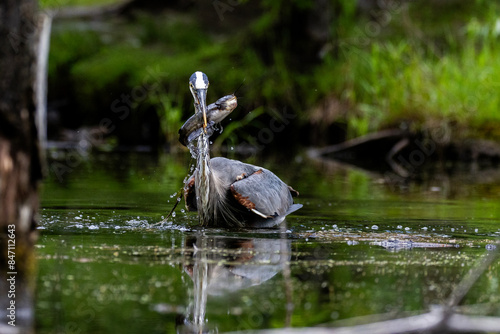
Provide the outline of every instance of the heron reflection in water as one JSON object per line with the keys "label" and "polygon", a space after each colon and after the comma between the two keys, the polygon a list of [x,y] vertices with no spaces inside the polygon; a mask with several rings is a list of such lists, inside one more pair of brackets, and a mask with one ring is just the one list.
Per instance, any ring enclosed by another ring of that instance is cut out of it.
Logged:
{"label": "heron reflection in water", "polygon": [[[289,263],[291,256],[291,241],[285,238],[276,239],[260,238],[239,238],[220,236],[208,236],[201,233],[187,238],[183,255],[183,270],[192,278],[193,288],[190,303],[183,314],[179,314],[176,320],[177,333],[217,333],[219,325],[224,321],[226,316],[213,309],[210,311],[207,307],[211,301],[235,300],[234,296],[254,295],[264,290],[245,290],[258,286],[267,282],[277,288],[284,284],[285,300],[272,299],[274,303],[292,304],[292,287],[289,272]],[[231,307],[227,311],[227,317],[236,315],[231,311],[232,307],[243,308],[249,307],[243,304],[231,303]],[[289,325],[293,308],[289,307],[284,319],[286,325]],[[283,276],[272,283],[268,282],[279,273],[283,271]],[[264,305],[258,310],[262,312],[268,311]],[[207,310],[211,317],[209,324],[207,318]],[[248,326],[248,324],[239,323],[241,327]],[[269,297],[263,294],[263,300]],[[255,307],[251,307],[252,311],[256,311]],[[280,319],[277,314],[275,320]],[[214,316],[219,319],[214,320]]]}
{"label": "heron reflection in water", "polygon": [[[213,133],[215,125],[227,116],[237,105],[237,98],[233,95],[228,95],[207,106],[206,97],[209,84],[207,76],[199,71],[190,76],[189,87],[194,99],[195,113],[179,130],[180,142],[189,147],[192,153],[196,158],[196,168],[193,174],[186,183],[184,189],[184,197],[188,211],[198,211],[199,220],[202,225],[209,226],[242,227],[271,227],[280,224],[288,214],[301,208],[302,204],[294,204],[292,196],[297,196],[298,192],[283,182],[272,172],[264,168],[221,157],[210,158],[209,149],[209,138]],[[198,145],[193,144],[196,139]]]}

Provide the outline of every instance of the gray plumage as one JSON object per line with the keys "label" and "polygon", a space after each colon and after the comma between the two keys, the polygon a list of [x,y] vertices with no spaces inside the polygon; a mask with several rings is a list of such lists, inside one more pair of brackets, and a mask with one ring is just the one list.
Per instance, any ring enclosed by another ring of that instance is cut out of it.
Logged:
{"label": "gray plumage", "polygon": [[293,203],[292,195],[296,196],[298,193],[282,181],[272,172],[264,168],[229,159],[218,157],[210,159],[209,150],[209,134],[206,130],[207,124],[207,111],[205,98],[208,85],[208,80],[202,72],[195,72],[190,79],[190,88],[195,100],[195,109],[200,123],[198,128],[191,123],[189,127],[190,132],[182,134],[187,137],[202,127],[203,129],[197,139],[196,161],[196,168],[193,174],[186,183],[184,190],[184,194],[187,210],[198,210],[200,224],[208,226],[249,227],[270,227],[281,223],[288,214],[302,207],[302,205]]}

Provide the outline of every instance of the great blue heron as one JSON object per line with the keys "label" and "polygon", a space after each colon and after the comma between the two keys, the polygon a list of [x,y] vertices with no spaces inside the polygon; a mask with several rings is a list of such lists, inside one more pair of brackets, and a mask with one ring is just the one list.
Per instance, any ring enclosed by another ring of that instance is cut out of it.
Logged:
{"label": "great blue heron", "polygon": [[[183,262],[183,269],[191,278],[193,282],[192,299],[186,309],[186,313],[177,317],[176,329],[178,333],[210,333],[217,332],[217,323],[209,322],[206,316],[209,299],[226,295],[244,289],[259,285],[269,280],[283,270],[286,290],[290,285],[286,274],[291,256],[291,240],[284,236],[280,239],[260,238],[239,238],[220,236],[207,236],[203,233],[186,238]],[[285,291],[287,299],[292,294]]]}
{"label": "great blue heron", "polygon": [[190,77],[189,86],[195,102],[195,115],[187,121],[180,131],[180,141],[186,145],[191,141],[197,139],[197,148],[194,154],[196,158],[196,169],[185,185],[184,192],[186,207],[189,211],[198,211],[200,224],[208,226],[246,227],[269,227],[277,225],[283,221],[286,215],[301,208],[302,204],[294,204],[292,197],[298,195],[297,191],[287,185],[272,172],[264,168],[221,157],[210,158],[209,149],[209,140],[214,122],[219,122],[236,107],[236,98],[231,96],[218,99],[223,101],[218,107],[216,103],[206,107],[206,96],[209,83],[207,76],[203,73],[198,71]]}

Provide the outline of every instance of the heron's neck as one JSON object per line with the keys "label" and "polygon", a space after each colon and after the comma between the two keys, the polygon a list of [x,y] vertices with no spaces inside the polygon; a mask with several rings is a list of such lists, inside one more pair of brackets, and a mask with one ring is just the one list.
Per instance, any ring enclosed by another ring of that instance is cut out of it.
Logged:
{"label": "heron's neck", "polygon": [[210,204],[209,206],[211,181],[212,176],[210,168],[209,139],[209,137],[204,131],[198,139],[197,173],[198,174],[195,178],[195,184],[198,211],[201,224],[207,223],[210,217]]}

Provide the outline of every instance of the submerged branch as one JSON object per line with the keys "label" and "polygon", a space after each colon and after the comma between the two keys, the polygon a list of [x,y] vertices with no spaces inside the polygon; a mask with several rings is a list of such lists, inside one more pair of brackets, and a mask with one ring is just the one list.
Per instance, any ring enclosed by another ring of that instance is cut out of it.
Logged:
{"label": "submerged branch", "polygon": [[[471,268],[467,275],[458,285],[453,291],[450,296],[446,306],[450,310],[458,305],[476,282],[479,278],[486,270],[497,258],[499,255],[499,248],[500,244],[498,241],[496,244],[497,247],[482,258],[482,260],[477,263],[475,267]],[[500,329],[500,326],[496,327]]]}
{"label": "submerged branch", "polygon": [[289,328],[273,330],[267,330],[255,331],[259,334],[304,333],[321,334],[325,333],[346,334],[375,334],[379,333],[390,334],[418,333],[422,332],[431,333],[459,333],[482,332],[499,332],[500,324],[500,317],[472,316],[464,315],[455,313],[456,308],[479,278],[487,269],[499,256],[499,243],[497,243],[497,247],[486,255],[472,268],[461,282],[456,287],[451,294],[446,305],[433,308],[428,312],[423,314],[397,319],[374,322],[361,325],[341,327]]}

